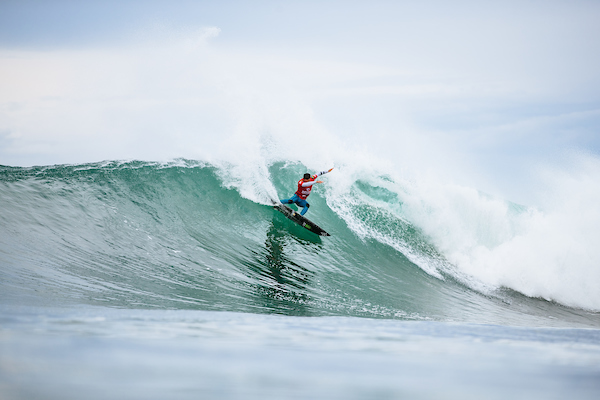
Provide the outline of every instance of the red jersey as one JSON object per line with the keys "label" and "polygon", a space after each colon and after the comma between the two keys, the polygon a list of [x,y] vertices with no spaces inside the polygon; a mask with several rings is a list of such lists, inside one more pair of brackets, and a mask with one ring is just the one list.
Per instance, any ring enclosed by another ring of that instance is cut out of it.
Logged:
{"label": "red jersey", "polygon": [[306,200],[306,199],[309,195],[315,182],[316,176],[317,175],[313,175],[309,181],[304,181],[304,179],[299,180],[298,183],[298,188],[295,194],[297,194],[302,200]]}
{"label": "red jersey", "polygon": [[326,171],[322,171],[316,174],[311,176],[310,180],[304,182],[304,179],[300,179],[298,182],[298,188],[295,193],[300,199],[305,200],[309,195],[312,189],[312,186],[317,182],[316,178],[333,170],[333,168],[329,169],[331,170]]}

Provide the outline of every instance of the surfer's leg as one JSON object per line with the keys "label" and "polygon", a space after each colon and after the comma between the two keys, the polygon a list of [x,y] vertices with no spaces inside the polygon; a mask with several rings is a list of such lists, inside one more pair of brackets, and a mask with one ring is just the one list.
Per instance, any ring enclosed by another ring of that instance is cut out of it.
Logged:
{"label": "surfer's leg", "polygon": [[310,206],[309,203],[304,200],[301,201],[303,202],[299,202],[295,203],[297,204],[304,207],[300,214],[300,215],[304,215],[308,210]]}
{"label": "surfer's leg", "polygon": [[297,202],[302,201],[304,201],[300,199],[297,194],[294,194],[291,198],[287,199],[280,200],[282,204],[293,204],[291,203],[300,204]]}
{"label": "surfer's leg", "polygon": [[294,196],[292,198],[286,199],[282,199],[279,201],[283,204],[290,204],[294,203],[295,197],[297,197],[297,196],[295,193]]}

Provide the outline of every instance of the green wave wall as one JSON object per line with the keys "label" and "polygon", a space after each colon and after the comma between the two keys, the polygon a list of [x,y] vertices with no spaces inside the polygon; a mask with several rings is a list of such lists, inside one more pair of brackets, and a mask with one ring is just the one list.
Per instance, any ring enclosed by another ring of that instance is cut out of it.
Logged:
{"label": "green wave wall", "polygon": [[[365,225],[385,235],[401,238],[409,254],[378,240],[362,238],[349,228],[338,212],[328,205],[326,188],[319,187],[311,193],[308,217],[331,233],[331,237],[321,238],[294,224],[271,207],[245,199],[233,188],[226,188],[220,177],[223,171],[206,163],[182,160],[170,163],[130,162],[24,168],[0,167],[0,196],[2,203],[0,243],[1,301],[10,304],[97,305],[120,308],[175,309],[199,309],[311,316],[332,315],[513,324],[559,325],[563,322],[586,325],[600,325],[598,314],[565,307],[539,299],[531,299],[509,290],[484,295],[467,287],[445,273],[429,274],[414,263],[414,255],[444,261],[424,234],[405,221],[360,202],[352,211]],[[281,198],[291,196],[297,180],[305,168],[298,164],[277,163],[269,166],[270,179]],[[393,193],[361,181],[356,181],[356,192],[401,207]]]}

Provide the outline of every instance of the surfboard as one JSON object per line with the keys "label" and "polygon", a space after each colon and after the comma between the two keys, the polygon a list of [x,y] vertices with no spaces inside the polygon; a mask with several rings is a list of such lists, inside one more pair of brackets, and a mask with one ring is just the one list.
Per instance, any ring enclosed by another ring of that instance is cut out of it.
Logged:
{"label": "surfboard", "polygon": [[323,236],[329,236],[331,235],[314,223],[299,213],[295,211],[283,204],[278,204],[274,205],[274,209],[276,209],[286,216],[287,218],[308,230],[318,235]]}

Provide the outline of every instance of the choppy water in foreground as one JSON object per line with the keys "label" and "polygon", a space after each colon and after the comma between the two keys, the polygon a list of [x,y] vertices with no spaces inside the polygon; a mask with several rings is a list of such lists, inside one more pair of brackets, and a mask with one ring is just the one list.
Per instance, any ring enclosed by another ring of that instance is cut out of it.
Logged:
{"label": "choppy water in foreground", "polygon": [[597,398],[600,388],[600,331],[587,329],[532,328],[342,317],[297,317],[209,311],[123,310],[90,308],[83,310],[21,310],[2,313],[1,356],[3,398],[88,399],[119,398],[123,399],[196,398],[242,399],[274,398],[315,399],[379,399],[414,398],[473,399],[538,398],[542,399]]}

